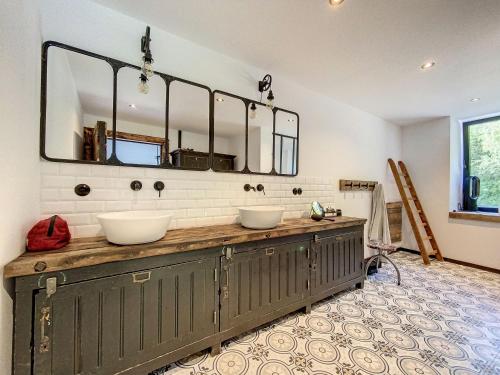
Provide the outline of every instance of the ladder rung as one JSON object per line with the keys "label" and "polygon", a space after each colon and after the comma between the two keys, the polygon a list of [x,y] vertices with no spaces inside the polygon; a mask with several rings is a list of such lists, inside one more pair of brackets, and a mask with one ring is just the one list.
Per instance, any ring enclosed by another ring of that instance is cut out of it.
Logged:
{"label": "ladder rung", "polygon": [[425,236],[427,237],[422,237],[422,240],[430,240],[434,237],[430,236]]}
{"label": "ladder rung", "polygon": [[428,223],[423,222],[421,225],[421,226],[426,227],[428,226]]}

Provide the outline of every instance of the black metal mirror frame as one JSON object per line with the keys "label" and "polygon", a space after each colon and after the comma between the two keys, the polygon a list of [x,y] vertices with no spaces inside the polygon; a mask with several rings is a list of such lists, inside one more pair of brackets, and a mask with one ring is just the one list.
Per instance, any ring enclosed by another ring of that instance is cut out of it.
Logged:
{"label": "black metal mirror frame", "polygon": [[[266,173],[250,171],[248,167],[248,130],[249,106],[253,103],[264,107],[263,103],[219,90],[212,91],[208,86],[163,73],[154,71],[155,75],[159,76],[165,81],[166,87],[165,120],[165,138],[166,156],[164,161],[159,165],[134,164],[121,162],[116,155],[117,111],[117,76],[120,69],[126,67],[141,70],[139,66],[108,57],[55,41],[45,41],[42,46],[40,111],[40,155],[43,159],[54,162],[85,164],[155,168],[203,171],[211,169],[217,172],[254,174],[259,175],[275,175],[292,177],[298,175],[299,153],[299,128],[300,116],[295,112],[273,106],[273,141],[272,154],[273,166],[271,172]],[[46,144],[47,90],[48,60],[48,52],[50,47],[57,47],[107,62],[111,66],[113,73],[113,97],[112,120],[112,149],[110,157],[103,161],[98,161],[56,158],[48,156],[45,149]],[[207,168],[194,168],[176,167],[171,164],[168,157],[169,149],[169,134],[169,105],[170,83],[177,81],[207,90],[209,94],[209,162]],[[229,96],[243,101],[245,105],[246,118],[245,135],[245,168],[240,171],[223,171],[213,169],[214,159],[214,99],[216,93]],[[281,111],[297,116],[297,145],[295,174],[277,174],[275,167],[275,139],[276,111]]]}
{"label": "black metal mirror frame", "polygon": [[[218,94],[241,100],[245,106],[245,167],[240,171],[218,170],[213,168],[211,164],[212,169],[216,172],[229,173],[238,173],[260,175],[272,175],[292,177],[297,176],[298,172],[299,158],[299,140],[300,116],[295,112],[277,107],[272,107],[273,119],[273,130],[272,134],[273,138],[272,153],[273,166],[271,172],[259,172],[251,171],[248,166],[249,152],[248,146],[249,112],[249,108],[253,102],[258,106],[267,107],[266,104],[240,96],[220,90],[214,90],[212,93],[212,105],[214,107],[215,99],[215,95]],[[278,111],[287,113],[297,117],[296,155],[294,160],[295,166],[295,174],[281,174],[276,171],[275,148],[275,142],[277,133],[276,132],[276,114]],[[212,114],[213,119],[212,126],[212,130],[215,137],[215,121],[214,116],[215,110],[212,106]]]}

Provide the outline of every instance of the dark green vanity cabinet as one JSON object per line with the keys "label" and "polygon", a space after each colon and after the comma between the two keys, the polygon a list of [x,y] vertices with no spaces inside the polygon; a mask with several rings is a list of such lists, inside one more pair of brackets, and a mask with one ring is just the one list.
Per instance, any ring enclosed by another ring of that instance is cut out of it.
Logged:
{"label": "dark green vanity cabinet", "polygon": [[43,291],[35,295],[35,329],[34,374],[111,374],[134,366],[214,334],[217,329],[214,316],[216,303],[215,257],[173,265],[60,286],[50,298]]}
{"label": "dark green vanity cabinet", "polygon": [[168,254],[120,261],[58,271],[16,277],[14,345],[13,359],[15,375],[36,374],[145,374],[203,349],[210,348],[217,354],[223,341],[299,309],[310,310],[311,304],[336,292],[353,286],[362,287],[363,227],[357,220],[356,225],[292,235],[269,235],[270,238],[188,251],[184,250]]}
{"label": "dark green vanity cabinet", "polygon": [[[324,298],[345,288],[345,283],[350,284],[352,279],[358,279],[363,275],[364,248],[362,231],[349,231],[341,232],[332,231],[316,234],[315,233],[311,248],[311,295],[314,300],[318,300]],[[360,279],[358,287],[363,287],[363,279]]]}
{"label": "dark green vanity cabinet", "polygon": [[295,303],[302,303],[308,294],[307,290],[309,265],[308,258],[310,242],[304,238],[292,239],[288,242],[276,244],[270,243],[252,246],[252,245],[235,246],[231,248],[232,254],[221,259],[221,332],[245,326],[252,322],[258,322],[262,319],[266,320],[266,316]]}

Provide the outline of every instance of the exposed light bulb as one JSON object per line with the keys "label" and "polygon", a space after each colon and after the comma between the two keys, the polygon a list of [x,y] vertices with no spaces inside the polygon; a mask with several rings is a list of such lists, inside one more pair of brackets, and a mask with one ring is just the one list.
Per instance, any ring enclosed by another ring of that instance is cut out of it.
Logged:
{"label": "exposed light bulb", "polygon": [[275,98],[273,94],[272,90],[270,90],[268,95],[267,98],[268,102],[267,105],[269,108],[273,108],[274,106],[274,100]]}
{"label": "exposed light bulb", "polygon": [[256,107],[255,103],[252,103],[250,107],[250,111],[249,118],[251,119],[255,119],[256,117],[257,112],[255,111],[257,111],[257,107]]}

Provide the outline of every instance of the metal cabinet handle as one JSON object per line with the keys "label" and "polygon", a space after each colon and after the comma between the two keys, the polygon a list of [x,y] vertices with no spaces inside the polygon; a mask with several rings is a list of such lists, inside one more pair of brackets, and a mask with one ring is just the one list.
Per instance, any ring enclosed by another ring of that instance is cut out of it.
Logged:
{"label": "metal cabinet handle", "polygon": [[133,282],[136,283],[143,283],[149,281],[151,276],[151,271],[147,271],[145,272],[135,273],[131,276],[133,276]]}
{"label": "metal cabinet handle", "polygon": [[40,339],[39,352],[42,353],[48,352],[50,349],[50,341],[49,337],[45,334],[46,324],[50,326],[50,307],[42,307],[41,309],[40,326]]}
{"label": "metal cabinet handle", "polygon": [[266,255],[270,256],[274,254],[275,250],[275,248],[267,248],[266,251]]}

